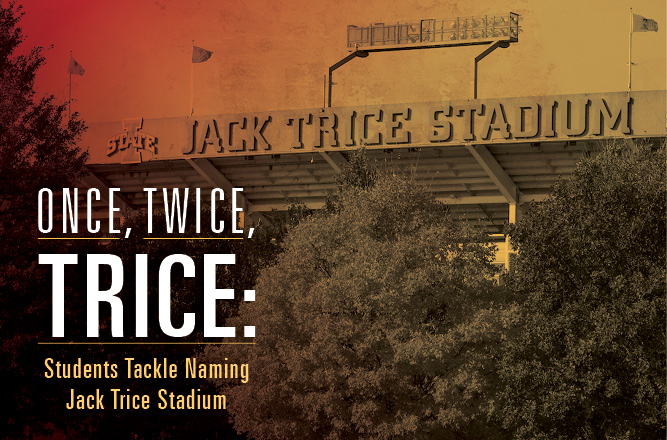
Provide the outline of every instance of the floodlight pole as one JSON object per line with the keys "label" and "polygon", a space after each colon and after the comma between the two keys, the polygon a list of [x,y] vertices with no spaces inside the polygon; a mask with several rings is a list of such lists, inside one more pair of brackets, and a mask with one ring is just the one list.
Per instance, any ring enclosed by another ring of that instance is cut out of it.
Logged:
{"label": "floodlight pole", "polygon": [[336,63],[329,67],[328,72],[328,82],[327,103],[327,107],[331,107],[332,92],[332,88],[333,84],[332,77],[333,71],[337,69],[353,59],[357,57],[368,57],[368,51],[356,50],[350,54]]}
{"label": "floodlight pole", "polygon": [[629,44],[629,49],[628,72],[628,96],[630,96],[631,92],[632,64],[633,66],[632,59],[632,38],[634,19],[632,8],[630,8],[630,21]]}
{"label": "floodlight pole", "polygon": [[493,51],[498,48],[508,48],[510,44],[508,41],[496,40],[488,47],[478,55],[475,57],[474,64],[474,69],[473,92],[473,100],[478,98],[477,88],[478,80],[478,63]]}
{"label": "floodlight pole", "polygon": [[[436,19],[423,20],[419,23],[401,23],[386,26],[382,23],[377,23],[366,27],[348,26],[348,37],[347,46],[354,51],[329,68],[327,90],[325,90],[325,106],[331,107],[333,83],[332,79],[333,71],[357,57],[367,57],[370,52],[379,52],[479,45],[489,45],[474,59],[473,98],[478,99],[477,87],[478,83],[478,63],[497,48],[508,48],[512,42],[518,42],[518,35],[521,30],[519,26],[520,16],[510,11],[509,16],[491,16],[477,17],[481,22],[472,17],[472,27],[468,26],[469,17],[464,17],[461,25],[461,17],[457,17],[445,30],[445,20]],[[376,30],[382,32],[380,38],[376,38],[375,34]],[[436,26],[437,21],[441,21],[440,30]],[[414,33],[419,25],[419,33]],[[445,31],[450,36],[445,39]],[[440,39],[435,38],[439,34]],[[490,31],[491,35],[486,34]],[[473,33],[468,35],[469,31]]]}
{"label": "floodlight pole", "polygon": [[[332,88],[333,84],[332,77],[333,71],[337,69],[358,56],[362,58],[368,57],[369,53],[373,52],[407,50],[436,48],[449,46],[427,46],[405,47],[398,47],[384,48],[380,46],[372,49],[356,50],[336,63],[329,67],[328,74],[328,86],[326,104],[327,107],[331,107],[332,95]],[[477,99],[478,63],[489,54],[497,48],[509,48],[511,41],[504,40],[494,40],[496,41],[475,42],[467,45],[471,45],[490,44],[485,50],[475,57],[474,66],[473,95],[474,99]]]}

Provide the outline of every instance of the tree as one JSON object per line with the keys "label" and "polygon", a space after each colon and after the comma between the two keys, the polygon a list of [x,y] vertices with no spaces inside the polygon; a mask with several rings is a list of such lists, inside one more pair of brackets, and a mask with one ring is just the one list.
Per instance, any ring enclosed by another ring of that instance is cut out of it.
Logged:
{"label": "tree", "polygon": [[604,439],[665,438],[665,275],[665,208],[666,196],[665,146],[656,148],[648,144],[612,143],[595,157],[584,159],[572,175],[559,181],[546,202],[532,206],[521,221],[510,231],[519,255],[511,284],[522,299],[521,324],[507,343],[499,367],[504,386],[498,406],[506,427],[516,430],[517,439]]}
{"label": "tree", "polygon": [[53,95],[37,99],[34,89],[35,75],[44,62],[41,47],[32,48],[24,54],[19,54],[24,37],[19,25],[22,14],[21,7],[11,3],[7,6],[0,4],[0,265],[3,269],[0,279],[0,326],[2,334],[2,358],[0,365],[5,401],[2,424],[8,438],[27,435],[44,428],[45,420],[39,420],[42,388],[38,378],[42,374],[38,369],[44,358],[35,345],[46,333],[45,321],[49,311],[49,276],[36,264],[38,252],[55,252],[67,245],[57,242],[38,242],[36,198],[39,188],[60,188],[70,186],[86,173],[83,168],[87,155],[73,145],[84,130],[84,124],[75,113],[69,121],[62,119],[67,109],[64,104],[57,104]]}
{"label": "tree", "polygon": [[237,362],[248,359],[251,379],[245,384],[224,380],[217,381],[227,396],[235,428],[253,438],[293,439],[416,438],[485,438],[503,435],[499,427],[487,422],[489,394],[495,383],[493,358],[502,330],[513,318],[513,309],[502,304],[501,296],[494,298],[493,268],[490,263],[493,251],[482,234],[448,217],[446,208],[414,180],[389,176],[380,178],[372,184],[356,185],[341,191],[334,210],[314,214],[289,230],[276,264],[261,271],[256,286],[256,302],[243,304],[233,325],[257,325],[256,345],[232,350],[227,347],[208,348],[204,357],[212,363],[226,357]]}

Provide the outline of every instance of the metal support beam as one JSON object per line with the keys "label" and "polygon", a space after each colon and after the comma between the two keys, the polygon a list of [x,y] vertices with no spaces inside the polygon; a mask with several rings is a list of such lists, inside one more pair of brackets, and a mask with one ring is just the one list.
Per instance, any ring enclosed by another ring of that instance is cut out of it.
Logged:
{"label": "metal support beam", "polygon": [[[196,159],[188,159],[185,160],[209,183],[215,187],[222,188],[226,193],[231,194],[234,186],[209,160],[204,158]],[[248,215],[257,217],[270,225],[270,221],[250,203],[244,195],[236,193]]]}
{"label": "metal support beam", "polygon": [[[285,203],[275,202],[260,202],[253,205],[257,211],[270,211],[274,210],[283,211],[287,211],[287,206]],[[324,208],[326,202],[322,201],[312,201],[304,200],[303,203],[308,209],[318,210]]]}
{"label": "metal support beam", "polygon": [[[447,205],[474,205],[497,204],[503,204],[508,203],[505,197],[501,195],[491,196],[481,196],[446,197],[436,197],[437,200]],[[274,210],[281,211],[285,211],[287,206],[283,203],[267,201],[253,204],[253,208],[257,211],[270,211]],[[324,207],[324,202],[320,200],[306,199],[302,200],[306,207],[310,209],[320,209]],[[533,201],[541,201],[547,198],[548,194],[540,194],[536,195],[521,196],[521,203]]]}
{"label": "metal support beam", "polygon": [[498,204],[507,203],[506,199],[502,196],[463,196],[461,197],[437,197],[436,199],[441,202],[447,205],[470,205],[493,204]]}
{"label": "metal support beam", "polygon": [[477,99],[478,95],[477,91],[478,77],[478,63],[493,51],[498,48],[505,48],[509,47],[510,43],[509,41],[502,41],[498,40],[493,42],[493,43],[478,55],[475,57],[474,64],[474,69],[473,92],[473,98]]}
{"label": "metal support beam", "polygon": [[519,200],[519,191],[516,185],[510,177],[484,145],[475,145],[467,144],[466,147],[496,185],[508,203],[517,203]]}
{"label": "metal support beam", "polygon": [[[509,223],[513,224],[520,219],[521,215],[521,206],[517,203],[509,203]],[[512,248],[509,236],[506,235],[505,239],[506,245],[506,254],[505,269],[508,270],[510,269],[510,261],[511,255],[516,254],[516,251]]]}
{"label": "metal support beam", "polygon": [[509,204],[509,223],[513,224],[520,220],[522,213],[521,206],[517,203],[513,203]]}
{"label": "metal support beam", "polygon": [[537,194],[527,194],[521,193],[520,196],[520,203],[535,202],[540,202],[544,201],[549,198],[550,194],[549,193]]}
{"label": "metal support beam", "polygon": [[[83,183],[90,188],[96,188],[100,190],[100,195],[103,200],[109,202],[108,197],[110,187],[108,183],[96,175],[88,167],[84,167],[89,174],[81,180]],[[133,211],[137,209],[132,202],[119,192],[115,192],[114,195],[115,203],[125,211]]]}
{"label": "metal support beam", "polygon": [[319,153],[332,168],[333,168],[334,172],[338,174],[341,173],[342,169],[348,162],[346,158],[339,152],[329,152],[320,151]]}

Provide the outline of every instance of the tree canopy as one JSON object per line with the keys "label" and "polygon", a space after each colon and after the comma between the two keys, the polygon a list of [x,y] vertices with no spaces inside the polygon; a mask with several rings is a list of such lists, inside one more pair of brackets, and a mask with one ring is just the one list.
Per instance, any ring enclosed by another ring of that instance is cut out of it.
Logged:
{"label": "tree canopy", "polygon": [[2,425],[8,437],[28,436],[42,428],[49,416],[42,418],[47,407],[41,400],[42,387],[37,370],[44,359],[36,348],[36,343],[47,330],[45,317],[49,316],[49,285],[50,277],[36,265],[38,252],[55,252],[67,245],[56,242],[37,242],[37,194],[40,188],[60,188],[70,186],[86,173],[83,167],[87,155],[74,145],[84,129],[84,125],[76,113],[65,121],[66,105],[57,103],[51,94],[38,99],[34,89],[35,76],[44,62],[43,47],[27,48],[22,46],[24,36],[19,26],[22,15],[21,6],[0,4],[0,265],[3,269],[0,275],[0,327],[2,334],[2,358],[0,362],[0,374],[3,379],[3,392],[6,397],[3,414]]}
{"label": "tree canopy", "polygon": [[580,439],[598,439],[665,438],[665,366],[665,262],[665,222],[666,190],[665,147],[620,142],[609,145],[595,158],[585,158],[571,176],[560,180],[547,201],[534,205],[510,232],[518,253],[516,269],[511,282],[522,303],[520,325],[504,347],[505,352],[499,366],[505,388],[499,396],[502,419],[506,427],[515,430],[517,438]]}
{"label": "tree canopy", "polygon": [[212,362],[222,356],[249,358],[251,377],[249,383],[233,386],[220,382],[227,394],[236,429],[254,438],[461,438],[462,433],[472,439],[500,435],[499,427],[487,421],[489,389],[495,384],[491,363],[503,328],[512,321],[513,309],[503,306],[500,296],[494,304],[491,260],[493,252],[485,237],[465,224],[452,221],[443,205],[413,179],[388,176],[360,185],[354,178],[348,190],[341,191],[335,210],[310,216],[289,231],[275,265],[261,271],[256,287],[256,302],[242,305],[235,325],[257,325],[256,345],[229,353],[228,347],[207,349],[206,355]]}
{"label": "tree canopy", "polygon": [[593,157],[585,157],[572,175],[559,180],[547,201],[531,205],[522,220],[508,229],[518,253],[504,289],[491,282],[490,250],[484,236],[448,217],[446,209],[413,180],[392,176],[379,177],[356,158],[353,172],[364,177],[341,176],[342,189],[327,211],[308,216],[288,231],[283,248],[274,265],[259,272],[256,302],[242,305],[234,324],[257,326],[256,345],[249,349],[209,348],[203,356],[212,361],[225,357],[249,359],[251,380],[246,384],[218,383],[228,395],[235,428],[253,438],[428,438],[619,439],[664,437],[665,387],[665,146],[615,142]]}

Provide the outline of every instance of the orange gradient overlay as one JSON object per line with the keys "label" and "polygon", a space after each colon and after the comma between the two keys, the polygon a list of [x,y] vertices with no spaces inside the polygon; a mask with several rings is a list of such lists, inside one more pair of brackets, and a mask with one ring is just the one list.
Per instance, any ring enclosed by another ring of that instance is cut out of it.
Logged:
{"label": "orange gradient overlay", "polygon": [[[479,98],[618,91],[627,89],[628,36],[631,10],[659,22],[659,31],[633,34],[633,90],[665,89],[666,39],[665,1],[661,0],[560,1],[550,2],[534,0],[462,2],[372,0],[361,2],[341,0],[335,1],[210,0],[192,1],[158,0],[150,2],[118,1],[26,1],[22,26],[27,36],[26,45],[54,46],[45,53],[47,61],[38,78],[37,88],[66,102],[68,90],[67,66],[70,52],[86,70],[84,77],[72,76],[72,111],[78,111],[86,122],[114,121],[130,117],[150,118],[188,115],[192,43],[214,53],[209,61],[194,65],[194,114],[214,114],[315,107],[323,105],[324,76],[329,66],[346,56],[346,28],[348,24],[392,23],[424,19],[515,12],[522,15],[520,41],[507,49],[496,51],[480,64]],[[480,46],[370,54],[368,58],[354,60],[336,71],[333,105],[431,101],[442,99],[469,99],[472,94],[472,61]]]}

